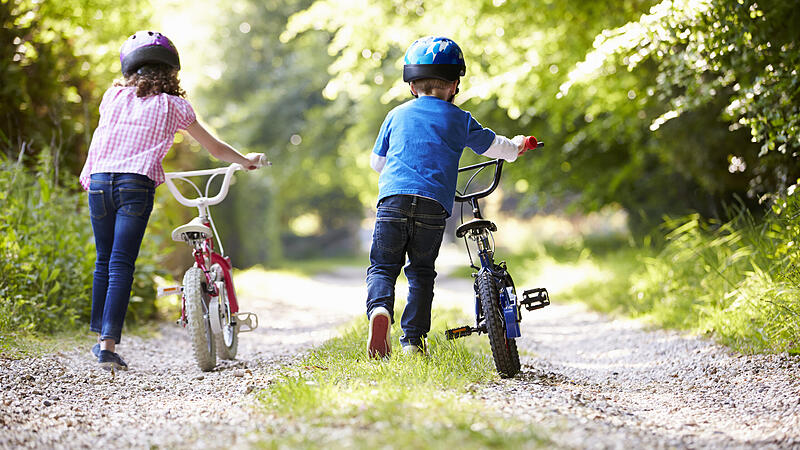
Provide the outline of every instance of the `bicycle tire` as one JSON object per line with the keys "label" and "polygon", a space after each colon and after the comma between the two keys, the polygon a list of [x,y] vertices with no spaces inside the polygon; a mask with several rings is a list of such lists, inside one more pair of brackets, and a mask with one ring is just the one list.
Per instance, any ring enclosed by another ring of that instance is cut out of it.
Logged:
{"label": "bicycle tire", "polygon": [[[219,357],[226,360],[231,360],[235,359],[238,349],[238,339],[239,329],[238,325],[230,325],[227,321],[225,314],[220,314],[220,320],[222,324],[222,332],[215,336],[217,352]],[[227,290],[221,288],[220,303],[220,311],[225,311],[228,307],[228,299]]]}
{"label": "bicycle tire", "polygon": [[506,338],[506,331],[500,304],[499,296],[495,282],[490,272],[482,271],[476,279],[478,293],[485,320],[486,331],[489,339],[493,357],[497,371],[504,378],[510,378],[516,375],[521,369],[518,352],[515,340]]}
{"label": "bicycle tire", "polygon": [[192,267],[186,271],[183,281],[184,291],[184,298],[188,330],[190,335],[192,350],[199,368],[203,371],[211,371],[216,365],[215,341],[208,318],[205,313],[207,309],[207,297],[203,285],[206,279],[202,270],[196,267]]}

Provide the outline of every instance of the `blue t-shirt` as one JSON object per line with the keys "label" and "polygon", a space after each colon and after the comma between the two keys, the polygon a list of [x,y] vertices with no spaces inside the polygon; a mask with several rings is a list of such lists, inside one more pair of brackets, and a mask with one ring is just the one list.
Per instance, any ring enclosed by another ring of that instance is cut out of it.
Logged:
{"label": "blue t-shirt", "polygon": [[443,206],[449,216],[452,212],[458,175],[458,164],[464,148],[468,147],[478,154],[484,153],[494,141],[495,134],[492,130],[482,127],[470,114],[451,103],[432,96],[421,96],[395,108],[389,112],[382,125],[373,150],[378,157],[385,157],[385,163],[379,178],[379,201],[388,196],[401,194],[421,196],[435,200]]}

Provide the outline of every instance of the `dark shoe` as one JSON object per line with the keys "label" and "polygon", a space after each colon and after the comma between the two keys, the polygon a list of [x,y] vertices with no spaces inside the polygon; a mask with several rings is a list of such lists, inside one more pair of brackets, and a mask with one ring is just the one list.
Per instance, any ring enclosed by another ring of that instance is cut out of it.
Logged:
{"label": "dark shoe", "polygon": [[98,343],[96,343],[91,349],[92,354],[97,358],[99,358],[100,352],[100,344]]}
{"label": "dark shoe", "polygon": [[388,309],[382,307],[378,307],[373,310],[369,323],[369,332],[367,344],[368,355],[373,358],[383,358],[388,356],[391,352],[391,320]]}
{"label": "dark shoe", "polygon": [[100,353],[98,357],[98,361],[103,368],[107,370],[128,370],[128,366],[117,353],[106,350],[100,350]]}

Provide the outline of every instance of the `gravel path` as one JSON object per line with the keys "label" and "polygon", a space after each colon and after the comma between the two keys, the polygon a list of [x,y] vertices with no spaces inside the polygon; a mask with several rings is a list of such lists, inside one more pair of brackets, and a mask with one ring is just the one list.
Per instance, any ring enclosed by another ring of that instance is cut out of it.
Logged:
{"label": "gravel path", "polygon": [[[267,385],[281,366],[291,362],[301,352],[334,336],[338,328],[363,310],[363,288],[355,280],[364,276],[350,271],[346,278],[326,274],[311,280],[284,274],[253,275],[245,272],[235,279],[242,306],[259,314],[260,326],[254,332],[241,334],[237,361],[224,361],[212,372],[201,373],[194,362],[187,333],[176,325],[164,324],[157,338],[145,339],[124,335],[118,350],[131,369],[111,375],[99,369],[87,346],[74,351],[49,355],[42,358],[19,360],[0,360],[0,448],[149,448],[153,446],[172,448],[217,448],[246,447],[257,439],[267,420],[264,411],[258,409],[253,392]],[[322,297],[308,294],[325,293]]]}
{"label": "gravel path", "polygon": [[517,343],[523,354],[521,376],[479,389],[474,395],[495,405],[509,415],[521,415],[550,429],[554,440],[568,448],[800,448],[800,358],[784,355],[744,356],[699,338],[683,336],[675,332],[646,330],[640,323],[629,320],[615,320],[587,311],[579,305],[555,305],[523,317],[523,338]]}
{"label": "gravel path", "polygon": [[[268,384],[280,366],[290,362],[300,353],[334,335],[338,326],[363,313],[363,269],[339,269],[335,274],[319,276],[309,280],[284,274],[255,275],[247,272],[237,276],[237,288],[244,304],[260,315],[261,324],[257,332],[241,334],[239,360],[222,364],[213,372],[201,373],[192,362],[187,334],[175,325],[164,325],[156,338],[145,339],[125,336],[119,350],[132,369],[112,376],[96,368],[87,348],[25,360],[0,360],[0,448],[39,448],[144,447],[199,448],[246,447],[257,440],[270,418],[257,408],[253,391]],[[608,319],[576,305],[555,305],[523,316],[522,373],[513,379],[474,388],[470,394],[505,412],[549,430],[555,443],[566,448],[800,448],[800,358],[785,355],[743,356],[695,337],[645,329],[636,321]],[[436,304],[470,309],[471,281],[442,278],[437,282]]]}

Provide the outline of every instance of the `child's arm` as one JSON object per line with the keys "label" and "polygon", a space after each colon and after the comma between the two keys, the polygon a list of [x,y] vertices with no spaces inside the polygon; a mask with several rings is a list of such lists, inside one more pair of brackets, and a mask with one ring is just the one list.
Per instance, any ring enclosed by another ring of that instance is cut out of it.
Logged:
{"label": "child's arm", "polygon": [[496,135],[492,145],[481,155],[491,158],[499,158],[507,161],[512,162],[525,151],[524,144],[525,137],[520,135],[515,136],[512,140],[500,135]]}
{"label": "child's arm", "polygon": [[370,165],[376,172],[381,173],[386,163],[386,159],[389,143],[389,126],[392,116],[391,112],[383,122],[371,154]]}
{"label": "child's arm", "polygon": [[256,169],[261,155],[260,153],[250,153],[243,155],[226,143],[218,139],[209,133],[199,122],[195,121],[186,128],[189,134],[205,148],[208,150],[211,155],[218,159],[232,163],[237,163],[249,170]]}
{"label": "child's arm", "polygon": [[386,162],[386,156],[380,156],[374,153],[371,153],[370,167],[377,172],[381,173]]}

